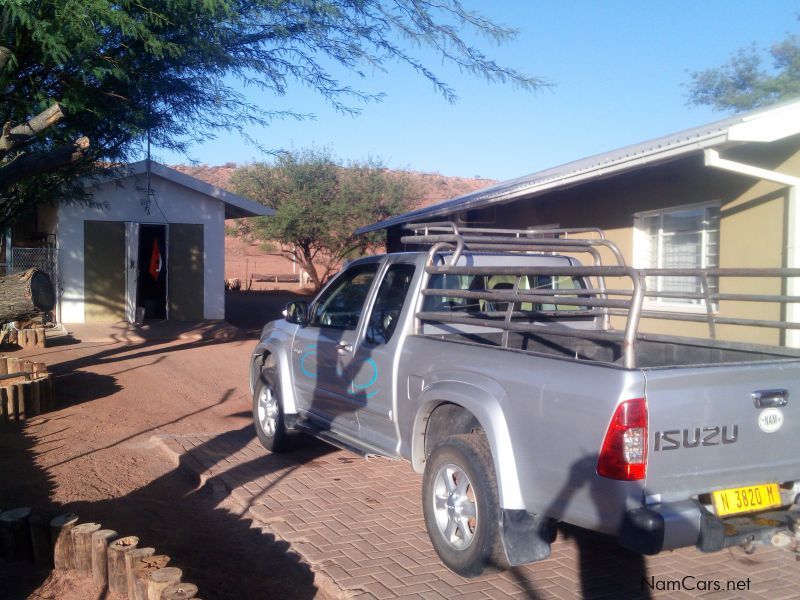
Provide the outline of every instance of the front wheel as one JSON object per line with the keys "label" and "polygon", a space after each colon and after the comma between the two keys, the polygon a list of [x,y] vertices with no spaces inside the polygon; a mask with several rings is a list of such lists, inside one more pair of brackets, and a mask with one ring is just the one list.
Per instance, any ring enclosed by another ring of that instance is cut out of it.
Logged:
{"label": "front wheel", "polygon": [[253,398],[253,418],[257,436],[260,442],[266,449],[276,453],[286,451],[289,445],[277,378],[270,370],[263,370],[255,387]]}
{"label": "front wheel", "polygon": [[445,565],[462,576],[477,576],[489,565],[506,568],[507,564],[499,533],[500,513],[498,495],[491,453],[487,440],[481,433],[453,436],[434,448],[427,461],[423,477],[423,511],[427,529],[435,550]]}

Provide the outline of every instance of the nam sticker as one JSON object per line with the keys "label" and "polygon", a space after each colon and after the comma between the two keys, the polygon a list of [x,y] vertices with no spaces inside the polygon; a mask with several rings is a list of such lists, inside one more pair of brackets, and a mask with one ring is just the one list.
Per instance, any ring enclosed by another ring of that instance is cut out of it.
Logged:
{"label": "nam sticker", "polygon": [[761,430],[766,433],[771,433],[776,432],[783,426],[784,418],[782,411],[777,408],[767,408],[760,413],[758,417],[758,425]]}

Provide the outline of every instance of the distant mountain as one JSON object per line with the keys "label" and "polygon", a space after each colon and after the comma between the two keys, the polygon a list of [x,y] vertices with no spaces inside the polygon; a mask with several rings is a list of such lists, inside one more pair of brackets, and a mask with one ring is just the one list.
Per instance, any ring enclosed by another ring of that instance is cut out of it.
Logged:
{"label": "distant mountain", "polygon": [[[407,172],[416,180],[425,193],[422,201],[413,206],[412,209],[420,208],[453,198],[493,185],[497,181],[488,179],[478,178],[450,177],[432,173]],[[221,166],[195,165],[177,165],[170,167],[178,171],[194,177],[217,187],[230,190],[230,176],[239,167],[232,162]]]}

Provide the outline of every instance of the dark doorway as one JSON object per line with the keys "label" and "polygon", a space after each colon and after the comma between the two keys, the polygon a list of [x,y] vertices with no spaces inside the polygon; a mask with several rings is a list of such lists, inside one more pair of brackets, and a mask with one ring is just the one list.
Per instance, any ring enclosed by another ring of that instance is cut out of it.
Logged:
{"label": "dark doorway", "polygon": [[167,259],[166,226],[142,224],[139,228],[137,307],[144,308],[144,319],[166,319],[167,287]]}

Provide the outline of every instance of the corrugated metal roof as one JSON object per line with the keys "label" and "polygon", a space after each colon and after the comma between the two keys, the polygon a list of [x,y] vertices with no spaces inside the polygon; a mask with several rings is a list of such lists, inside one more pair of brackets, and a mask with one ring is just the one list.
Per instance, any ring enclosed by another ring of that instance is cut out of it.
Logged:
{"label": "corrugated metal roof", "polygon": [[[612,173],[626,171],[643,165],[668,160],[734,140],[741,141],[751,132],[753,124],[760,120],[769,120],[771,126],[768,130],[773,140],[800,132],[800,101],[794,101],[761,109],[633,145],[585,158],[504,182],[430,206],[390,218],[356,230],[356,235],[405,223],[446,216],[458,212],[485,207],[491,204],[508,202],[523,197],[531,197],[548,191]],[[735,131],[736,135],[729,135],[736,126],[746,126],[746,130],[740,127]],[[776,121],[782,134],[774,133]]]}

